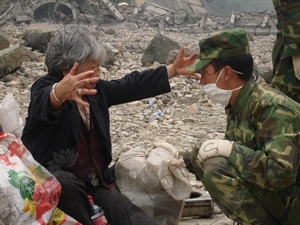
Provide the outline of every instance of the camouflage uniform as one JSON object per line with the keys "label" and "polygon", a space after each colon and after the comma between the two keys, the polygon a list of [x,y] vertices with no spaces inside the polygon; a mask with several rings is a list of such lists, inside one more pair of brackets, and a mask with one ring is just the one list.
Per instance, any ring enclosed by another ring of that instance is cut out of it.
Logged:
{"label": "camouflage uniform", "polygon": [[252,82],[248,81],[238,95],[235,105],[226,109],[227,117],[227,126],[225,139],[236,142],[228,159],[221,157],[210,158],[201,165],[197,157],[198,152],[201,142],[193,149],[192,162],[198,179],[202,180],[214,200],[228,217],[237,221],[242,224],[280,224],[293,225],[300,224],[300,179],[299,175],[300,157],[300,105],[278,91],[264,87]]}
{"label": "camouflage uniform", "polygon": [[[249,79],[243,86],[235,100],[234,104],[225,108],[227,116],[227,125],[225,135],[225,139],[233,142],[232,149],[228,157],[214,156],[200,163],[198,152],[204,141],[200,141],[193,149],[191,160],[197,179],[201,180],[213,199],[224,213],[230,218],[242,224],[267,224],[274,225],[278,224],[291,225],[300,225],[300,175],[299,171],[300,163],[300,105],[279,91],[256,83]],[[246,35],[239,30],[234,30],[217,33],[200,41],[200,59],[188,69],[192,71],[198,70],[214,58],[220,58],[224,55],[239,52],[233,49],[244,49],[244,54],[249,53],[244,44],[239,47],[235,42],[231,40],[231,36],[241,36],[239,43],[245,43]]]}
{"label": "camouflage uniform", "polygon": [[277,38],[274,44],[272,53],[273,67],[273,78],[271,83],[271,87],[273,87],[281,91],[296,101],[300,103],[300,81],[295,75],[292,59],[292,56],[300,54],[300,0],[273,0],[274,7],[276,11],[277,15]]}

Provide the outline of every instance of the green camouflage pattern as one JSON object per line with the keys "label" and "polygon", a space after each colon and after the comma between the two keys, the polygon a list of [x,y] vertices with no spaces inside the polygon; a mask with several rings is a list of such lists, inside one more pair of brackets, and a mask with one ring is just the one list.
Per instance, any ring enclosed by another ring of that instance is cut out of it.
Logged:
{"label": "green camouflage pattern", "polygon": [[231,29],[227,29],[220,31],[218,31],[207,37],[199,41],[199,46],[200,50],[199,55],[199,59],[195,63],[188,67],[188,71],[197,71],[201,69],[214,59],[221,58],[226,58],[238,56],[250,53],[250,51],[247,33],[244,29],[240,28],[235,28]]}
{"label": "green camouflage pattern", "polygon": [[273,79],[271,83],[271,87],[281,91],[296,101],[300,103],[300,82],[295,75],[292,60],[292,56],[300,54],[300,0],[273,0],[273,4],[277,15],[277,37],[273,46],[272,54],[273,68]]}
{"label": "green camouflage pattern", "polygon": [[272,0],[277,17],[277,27],[278,31],[277,36],[278,39],[283,40],[283,41],[278,42],[284,45],[282,54],[283,58],[290,57],[294,55],[298,55],[300,51],[300,27],[299,29],[300,23],[300,0]]}
{"label": "green camouflage pattern", "polygon": [[230,218],[242,224],[283,224],[287,225],[300,224],[300,156],[300,105],[279,91],[248,81],[238,95],[234,105],[230,108],[226,108],[227,120],[225,139],[235,142],[230,155],[228,159],[221,157],[214,157],[201,164],[197,157],[201,142],[194,147],[191,158],[196,177],[202,181],[213,199],[225,214]]}

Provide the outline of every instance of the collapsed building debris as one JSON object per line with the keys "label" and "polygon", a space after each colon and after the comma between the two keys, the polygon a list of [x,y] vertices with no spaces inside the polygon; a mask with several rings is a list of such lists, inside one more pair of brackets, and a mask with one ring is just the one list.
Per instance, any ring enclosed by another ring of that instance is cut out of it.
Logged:
{"label": "collapsed building debris", "polygon": [[108,0],[101,0],[93,2],[85,1],[75,2],[77,1],[70,1],[44,0],[32,1],[28,0],[26,3],[16,2],[15,3],[11,2],[9,7],[4,11],[0,17],[1,24],[7,21],[12,21],[18,24],[24,22],[28,23],[35,22],[40,22],[51,21],[55,23],[64,23],[62,24],[71,23],[106,23],[112,22],[103,20],[106,15],[110,15],[112,21],[122,22],[124,18],[119,12],[113,4]]}
{"label": "collapsed building debris", "polygon": [[222,17],[208,15],[203,5],[192,3],[192,0],[186,4],[188,6],[177,9],[167,8],[151,1],[146,1],[139,6],[134,3],[124,4],[124,2],[117,4],[115,0],[100,0],[96,1],[82,0],[73,1],[65,0],[43,0],[31,1],[30,0],[20,2],[12,1],[0,10],[0,25],[9,22],[13,22],[19,24],[23,22],[27,23],[42,22],[49,21],[62,24],[76,23],[93,24],[103,26],[118,22],[129,21],[136,24],[139,28],[148,26],[175,32],[202,33],[234,27],[242,27],[256,36],[263,35],[275,34],[277,30],[276,25],[276,15],[274,11],[250,12],[234,12],[229,16]]}

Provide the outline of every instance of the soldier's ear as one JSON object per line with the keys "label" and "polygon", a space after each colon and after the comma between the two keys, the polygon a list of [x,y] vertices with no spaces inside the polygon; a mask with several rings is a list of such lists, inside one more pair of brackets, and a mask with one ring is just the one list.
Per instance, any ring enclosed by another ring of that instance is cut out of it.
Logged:
{"label": "soldier's ear", "polygon": [[234,72],[230,66],[225,66],[224,69],[224,77],[225,81],[227,81],[231,79],[234,73]]}

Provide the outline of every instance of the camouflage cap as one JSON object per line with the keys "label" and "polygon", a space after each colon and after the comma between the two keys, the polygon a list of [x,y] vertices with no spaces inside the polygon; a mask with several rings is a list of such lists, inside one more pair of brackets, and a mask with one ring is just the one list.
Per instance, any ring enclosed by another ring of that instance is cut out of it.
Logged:
{"label": "camouflage cap", "polygon": [[186,69],[192,72],[198,71],[207,65],[214,59],[219,59],[226,58],[243,55],[250,53],[248,40],[246,31],[241,28],[232,28],[234,29],[229,29],[216,32],[209,36],[199,41],[200,52],[199,55],[199,59],[194,63]]}

